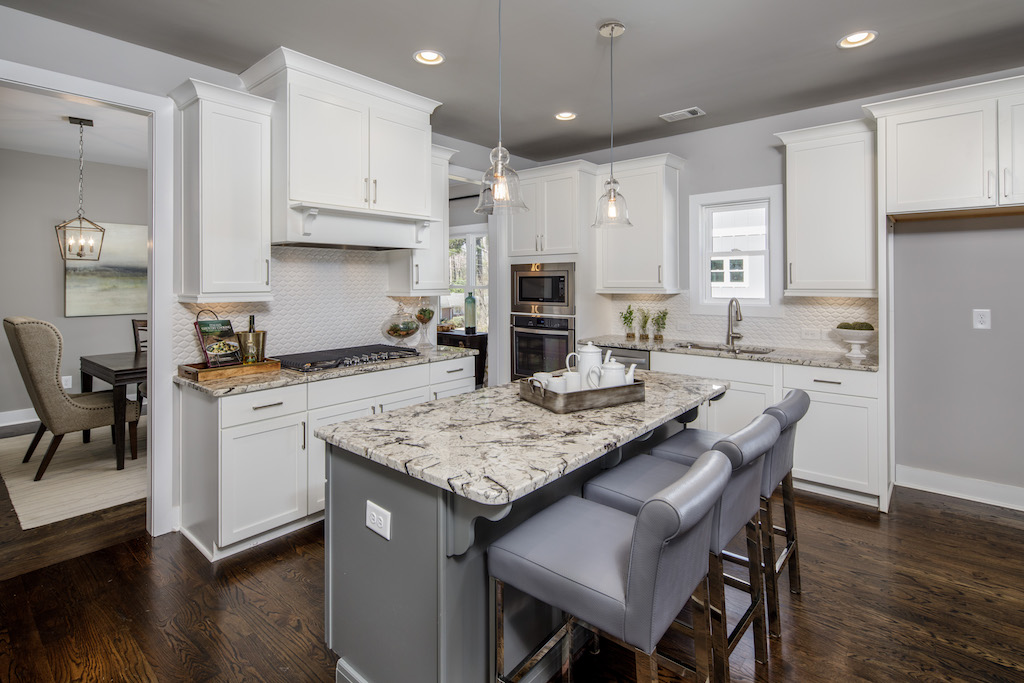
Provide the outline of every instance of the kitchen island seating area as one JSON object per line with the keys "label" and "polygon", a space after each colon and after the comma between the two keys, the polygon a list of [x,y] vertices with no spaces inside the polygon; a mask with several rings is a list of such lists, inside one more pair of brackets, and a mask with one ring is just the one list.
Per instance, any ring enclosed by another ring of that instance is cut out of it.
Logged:
{"label": "kitchen island seating area", "polygon": [[[758,562],[747,562],[748,582],[727,580],[723,563],[727,543],[744,531],[748,557],[760,558],[762,554],[758,520],[760,509],[760,487],[765,457],[779,438],[781,428],[776,418],[762,414],[740,430],[716,442],[713,448],[727,456],[732,467],[729,482],[714,509],[712,533],[705,557],[708,565],[709,609],[711,624],[713,681],[730,681],[728,657],[748,629],[752,631],[756,662],[767,662],[767,646],[762,573]],[[668,482],[682,479],[699,461],[686,465],[642,453],[587,482],[582,490],[585,498],[633,515]],[[725,586],[727,582],[750,593],[749,604],[730,631],[726,613]]]}
{"label": "kitchen island seating area", "polygon": [[[518,681],[556,641],[563,640],[563,671],[571,667],[573,626],[579,624],[633,650],[637,683],[657,683],[659,663],[683,675],[693,673],[700,682],[708,679],[708,617],[705,609],[708,567],[706,558],[720,501],[732,468],[725,454],[709,450],[684,475],[655,492],[636,512],[628,513],[575,496],[567,496],[538,513],[489,546],[488,567],[493,586],[496,671],[498,681]],[[512,585],[524,592],[567,613],[566,622],[524,664],[506,677],[504,666],[504,584]],[[694,616],[695,664],[692,669],[656,651],[658,643],[688,601],[695,594]]]}

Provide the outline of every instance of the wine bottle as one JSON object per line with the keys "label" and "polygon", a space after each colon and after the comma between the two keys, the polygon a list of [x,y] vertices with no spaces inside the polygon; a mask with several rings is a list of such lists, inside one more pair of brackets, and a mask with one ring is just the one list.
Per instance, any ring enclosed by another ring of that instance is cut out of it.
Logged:
{"label": "wine bottle", "polygon": [[255,316],[250,314],[248,324],[248,332],[253,334],[256,330],[254,320]]}
{"label": "wine bottle", "polygon": [[471,291],[468,290],[464,301],[465,321],[465,332],[468,334],[476,334],[476,299]]}

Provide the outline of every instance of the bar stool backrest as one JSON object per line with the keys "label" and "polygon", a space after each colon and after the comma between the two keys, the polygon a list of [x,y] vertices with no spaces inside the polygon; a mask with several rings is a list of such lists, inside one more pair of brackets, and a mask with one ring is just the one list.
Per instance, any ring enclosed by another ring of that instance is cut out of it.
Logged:
{"label": "bar stool backrest", "polygon": [[711,534],[714,514],[732,472],[728,458],[720,452],[708,451],[701,456],[684,476],[663,489],[645,502],[636,517],[630,554],[625,601],[625,641],[650,653],[708,571],[707,550]]}
{"label": "bar stool backrest", "polygon": [[806,413],[810,405],[809,395],[801,389],[792,389],[783,400],[765,410],[764,414],[772,416],[778,420],[781,426],[781,433],[775,444],[766,456],[762,479],[760,496],[766,499],[770,498],[775,490],[793,468],[794,450],[797,423]]}
{"label": "bar stool backrest", "polygon": [[713,448],[723,453],[731,460],[732,474],[717,511],[711,541],[711,552],[717,555],[721,553],[725,546],[761,508],[759,494],[762,479],[764,456],[776,442],[780,434],[780,424],[774,416],[762,414],[740,430],[716,442]]}

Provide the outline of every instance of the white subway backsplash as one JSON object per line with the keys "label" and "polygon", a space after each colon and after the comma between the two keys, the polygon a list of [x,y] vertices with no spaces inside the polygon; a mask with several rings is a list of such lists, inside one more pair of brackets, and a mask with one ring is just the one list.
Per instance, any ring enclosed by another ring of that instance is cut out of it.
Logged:
{"label": "white subway backsplash", "polygon": [[[783,301],[783,317],[755,317],[748,315],[735,328],[743,335],[742,344],[813,350],[849,350],[849,346],[828,333],[842,322],[869,322],[877,328],[878,314],[877,298],[834,298],[790,297]],[[612,299],[618,323],[618,315],[629,305],[645,307],[653,313],[661,309],[669,309],[665,334],[667,338],[724,343],[727,324],[726,315],[698,315],[689,313],[689,291],[674,296],[658,295],[613,295]],[[864,348],[869,354],[877,350],[877,342]],[[811,330],[819,332],[819,339],[805,338],[813,335],[804,333]],[[621,326],[609,332],[622,333]]]}
{"label": "white subway backsplash", "polygon": [[211,309],[218,317],[230,319],[236,331],[247,329],[249,315],[255,315],[257,328],[267,331],[267,355],[277,355],[358,345],[385,343],[379,330],[385,318],[397,310],[397,303],[383,294],[388,288],[387,252],[296,247],[272,247],[273,301],[248,303],[180,304],[175,309],[172,332],[174,364],[202,362],[203,356],[197,340],[193,324],[200,309]]}

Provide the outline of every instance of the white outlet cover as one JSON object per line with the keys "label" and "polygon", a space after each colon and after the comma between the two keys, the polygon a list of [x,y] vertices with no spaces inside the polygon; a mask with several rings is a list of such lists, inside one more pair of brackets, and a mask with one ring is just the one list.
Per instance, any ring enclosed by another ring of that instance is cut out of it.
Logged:
{"label": "white outlet cover", "polygon": [[62,385],[64,389],[72,389],[73,376],[62,376]]}
{"label": "white outlet cover", "polygon": [[366,511],[366,526],[386,540],[390,541],[391,535],[391,512],[376,504],[371,501],[367,500]]}
{"label": "white outlet cover", "polygon": [[972,315],[973,329],[991,329],[991,309],[972,309]]}

